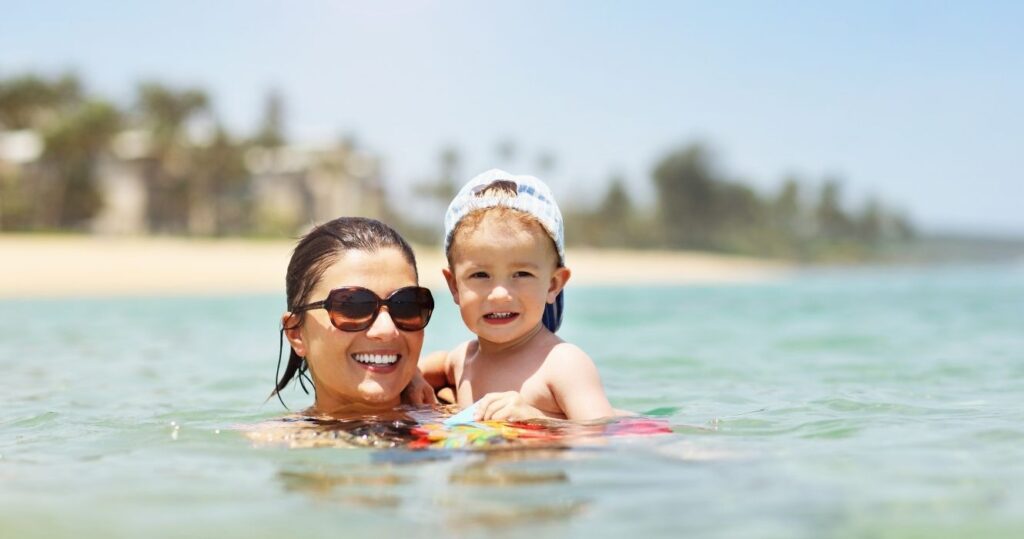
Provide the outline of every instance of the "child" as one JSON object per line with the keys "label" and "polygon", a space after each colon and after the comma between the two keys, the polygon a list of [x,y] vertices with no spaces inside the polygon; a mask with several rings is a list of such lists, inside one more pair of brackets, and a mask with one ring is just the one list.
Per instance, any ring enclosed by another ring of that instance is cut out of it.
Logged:
{"label": "child", "polygon": [[572,272],[565,266],[562,216],[547,186],[536,177],[511,175],[495,168],[470,180],[453,199],[445,215],[445,251],[449,266],[442,271],[466,326],[478,337],[451,350],[421,358],[419,365],[425,379],[433,388],[454,387],[456,403],[463,409],[476,402],[475,420],[515,420],[546,417],[587,420],[615,414],[606,397],[595,364],[585,352],[555,335],[561,321],[562,291]]}

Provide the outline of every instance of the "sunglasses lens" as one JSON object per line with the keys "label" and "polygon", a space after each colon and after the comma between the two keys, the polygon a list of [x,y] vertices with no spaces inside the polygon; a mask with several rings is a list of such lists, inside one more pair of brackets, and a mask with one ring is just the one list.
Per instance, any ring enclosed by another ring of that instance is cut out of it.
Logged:
{"label": "sunglasses lens", "polygon": [[407,331],[417,331],[423,329],[429,321],[434,305],[432,295],[428,289],[419,287],[409,287],[398,290],[389,297],[389,313],[398,328]]}
{"label": "sunglasses lens", "polygon": [[324,306],[328,311],[333,325],[344,331],[359,331],[368,328],[378,308],[378,298],[370,291],[363,289],[341,289],[333,291]]}

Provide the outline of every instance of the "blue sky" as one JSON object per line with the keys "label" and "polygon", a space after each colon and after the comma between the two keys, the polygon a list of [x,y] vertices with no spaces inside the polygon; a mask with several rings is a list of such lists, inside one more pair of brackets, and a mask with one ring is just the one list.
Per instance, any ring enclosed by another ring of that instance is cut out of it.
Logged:
{"label": "blue sky", "polygon": [[[383,156],[390,188],[412,205],[409,186],[436,173],[438,151],[449,144],[463,150],[465,177],[496,164],[524,173],[536,171],[535,155],[550,150],[559,160],[547,179],[564,205],[596,199],[610,174],[622,174],[642,201],[651,197],[650,171],[658,158],[676,146],[701,139],[715,149],[722,169],[769,192],[790,172],[815,181],[828,174],[842,177],[851,203],[873,193],[906,211],[925,229],[1024,235],[1024,4],[1008,2],[555,2],[414,1],[410,2],[236,1],[96,2],[0,0],[0,77],[30,71],[50,74],[74,68],[96,93],[128,103],[139,80],[152,79],[207,88],[223,121],[239,132],[253,129],[267,90],[277,88],[286,99],[289,138],[302,142],[328,141],[342,134],[354,134],[365,148]],[[495,145],[506,138],[516,141],[520,156],[513,164],[496,162]]]}

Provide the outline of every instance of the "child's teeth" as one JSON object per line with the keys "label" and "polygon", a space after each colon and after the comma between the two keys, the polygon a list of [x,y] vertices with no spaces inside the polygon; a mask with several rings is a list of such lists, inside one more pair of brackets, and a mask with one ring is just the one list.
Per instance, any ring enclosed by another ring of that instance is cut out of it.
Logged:
{"label": "child's teeth", "polygon": [[362,363],[375,364],[392,364],[398,360],[398,354],[392,354],[384,355],[380,354],[354,354],[353,356],[355,360]]}
{"label": "child's teeth", "polygon": [[503,312],[499,313],[492,313],[489,315],[493,318],[506,318],[510,317],[514,314],[510,312]]}

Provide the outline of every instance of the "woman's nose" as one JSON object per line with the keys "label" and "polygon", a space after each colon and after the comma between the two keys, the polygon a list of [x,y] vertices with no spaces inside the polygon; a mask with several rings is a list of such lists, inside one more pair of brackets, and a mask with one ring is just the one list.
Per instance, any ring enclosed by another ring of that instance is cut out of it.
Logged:
{"label": "woman's nose", "polygon": [[382,340],[393,338],[398,335],[398,330],[387,309],[382,309],[373,323],[367,331],[367,338]]}

